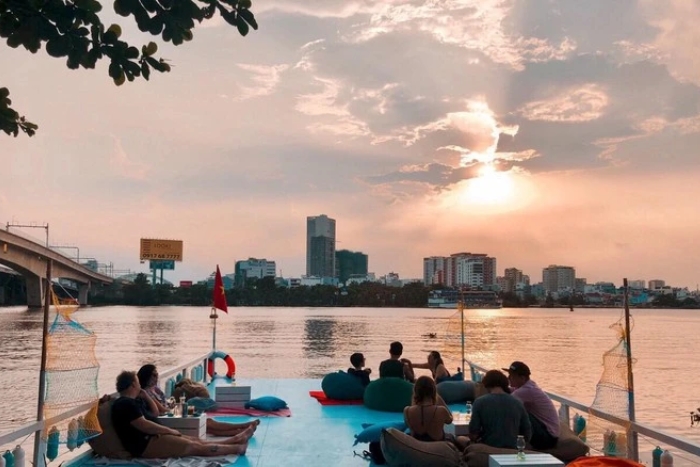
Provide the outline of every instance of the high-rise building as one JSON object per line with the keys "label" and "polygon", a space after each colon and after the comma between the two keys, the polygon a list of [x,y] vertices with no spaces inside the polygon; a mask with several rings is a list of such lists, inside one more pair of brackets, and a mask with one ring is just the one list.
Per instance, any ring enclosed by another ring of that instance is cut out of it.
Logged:
{"label": "high-rise building", "polygon": [[431,257],[427,257],[423,259],[423,281],[425,285],[445,284],[446,265],[448,258],[436,256]]}
{"label": "high-rise building", "polygon": [[575,268],[569,266],[551,265],[543,269],[543,285],[546,293],[555,293],[561,290],[569,289],[572,290],[576,287],[575,276]]}
{"label": "high-rise building", "polygon": [[324,215],[307,217],[307,232],[306,271],[306,276],[327,277],[335,277],[336,269],[335,265],[336,225],[336,221]]}
{"label": "high-rise building", "polygon": [[516,268],[507,268],[504,272],[504,291],[507,292],[514,293],[517,285],[524,282],[523,278],[524,278],[522,271]]}
{"label": "high-rise building", "polygon": [[664,288],[666,284],[664,280],[655,279],[653,280],[649,280],[648,284],[648,288],[652,290]]}
{"label": "high-rise building", "polygon": [[338,277],[340,283],[344,284],[352,276],[367,276],[368,272],[368,256],[360,252],[355,252],[347,250],[339,250],[335,252],[336,262],[336,277]]}
{"label": "high-rise building", "polygon": [[646,281],[644,280],[630,280],[628,283],[629,288],[632,289],[636,289],[641,290],[645,289],[646,285]]}
{"label": "high-rise building", "polygon": [[276,277],[276,265],[275,261],[268,261],[264,259],[249,258],[248,260],[236,261],[235,266],[234,281],[236,287],[243,287],[248,279],[254,278],[261,279],[265,277]]}

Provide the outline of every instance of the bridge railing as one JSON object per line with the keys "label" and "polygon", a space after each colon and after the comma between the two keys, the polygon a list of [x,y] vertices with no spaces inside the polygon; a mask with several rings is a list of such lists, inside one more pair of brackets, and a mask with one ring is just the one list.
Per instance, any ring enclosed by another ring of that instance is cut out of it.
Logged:
{"label": "bridge railing", "polygon": [[[88,403],[72,409],[47,420],[35,421],[9,432],[4,434],[0,434],[0,452],[13,447],[17,440],[21,440],[19,444],[22,445],[33,435],[41,437],[41,433],[47,428],[49,428],[60,422],[70,419],[85,413],[93,407],[95,403]],[[206,361],[210,354],[208,353],[191,360],[182,365],[159,372],[160,378],[164,381],[179,374],[186,375],[189,369],[203,364],[206,369]],[[27,456],[33,459],[32,463],[34,467],[45,467],[46,463],[45,455],[46,449],[45,440],[41,439],[39,443],[33,445],[34,448],[24,447],[27,452]],[[59,458],[66,455],[76,456],[89,450],[89,445],[86,443],[83,448],[70,452],[64,445],[64,450],[60,453]],[[118,394],[113,392],[112,397]]]}
{"label": "bridge railing", "polygon": [[[596,409],[586,404],[553,392],[544,391],[552,400],[560,404],[560,416],[570,428],[572,426],[571,409],[580,411],[582,415],[589,414],[619,426],[621,430],[627,432],[627,440],[632,439],[632,436],[641,435],[665,447],[671,447],[693,456],[693,459],[685,459],[687,463],[676,462],[676,465],[700,465],[700,443],[656,429],[646,424],[622,418]],[[470,361],[466,361],[470,367],[473,380],[478,381],[489,369]],[[639,452],[637,443],[631,443],[627,446],[634,446],[634,450],[628,453],[628,457],[635,460],[639,459]]]}

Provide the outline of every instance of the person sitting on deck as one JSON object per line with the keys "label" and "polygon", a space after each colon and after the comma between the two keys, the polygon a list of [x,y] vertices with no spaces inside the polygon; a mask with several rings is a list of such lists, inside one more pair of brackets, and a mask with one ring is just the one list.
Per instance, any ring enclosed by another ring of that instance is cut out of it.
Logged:
{"label": "person sitting on deck", "polygon": [[403,352],[403,345],[399,342],[392,342],[390,345],[390,358],[381,362],[379,369],[380,378],[389,377],[396,377],[407,380],[410,382],[415,382],[415,376],[408,360],[402,359],[400,358]]}
{"label": "person sitting on deck", "polygon": [[[154,416],[165,415],[168,411],[168,405],[163,392],[158,385],[158,373],[156,365],[148,364],[141,367],[137,373],[138,380],[145,394],[140,395],[136,398],[144,402],[144,409]],[[257,419],[250,422],[242,423],[226,423],[207,418],[206,423],[206,433],[215,436],[234,436],[239,434],[250,427],[256,427],[261,422]]]}
{"label": "person sitting on deck", "polygon": [[532,431],[528,415],[521,401],[509,394],[508,379],[505,374],[498,370],[490,370],[483,376],[482,383],[489,393],[476,399],[473,404],[471,419],[469,425],[469,437],[474,441],[486,444],[493,447],[516,449],[517,436],[522,434],[527,442],[531,439]]}
{"label": "person sitting on deck", "polygon": [[347,373],[354,376],[358,378],[362,384],[365,388],[370,382],[371,368],[363,368],[365,365],[365,356],[361,353],[353,353],[350,358],[351,363],[353,366],[352,368],[348,368]]}
{"label": "person sitting on deck", "polygon": [[528,414],[532,427],[532,438],[530,442],[533,448],[537,450],[548,449],[556,446],[560,432],[560,423],[556,409],[553,403],[546,394],[530,377],[530,368],[524,363],[516,360],[506,369],[510,385],[513,389],[512,395],[522,402]]}
{"label": "person sitting on deck", "polygon": [[465,437],[455,437],[450,434],[445,434],[444,425],[452,423],[453,419],[451,411],[444,402],[437,394],[437,388],[433,379],[427,376],[421,376],[416,381],[414,388],[412,405],[404,408],[404,420],[414,438],[423,441],[449,441],[454,443],[458,448],[462,449],[468,445],[469,439]]}
{"label": "person sitting on deck", "polygon": [[438,383],[451,379],[451,376],[444,363],[439,352],[437,351],[430,351],[427,358],[427,363],[413,363],[408,360],[407,361],[409,365],[412,369],[418,368],[423,369],[429,369],[435,382]]}
{"label": "person sitting on deck", "polygon": [[154,418],[143,409],[143,405],[135,399],[145,394],[135,372],[123,371],[116,378],[116,389],[120,396],[112,405],[111,412],[112,422],[116,433],[125,448],[134,458],[175,458],[191,456],[205,456],[209,457],[231,455],[244,455],[248,445],[248,441],[255,431],[255,427],[250,427],[243,432],[236,436],[215,442],[208,442],[183,435],[177,431],[159,424]]}

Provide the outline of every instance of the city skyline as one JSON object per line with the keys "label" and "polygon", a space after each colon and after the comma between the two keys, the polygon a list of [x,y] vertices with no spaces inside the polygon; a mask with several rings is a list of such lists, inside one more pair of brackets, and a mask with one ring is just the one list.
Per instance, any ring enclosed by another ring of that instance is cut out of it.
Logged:
{"label": "city skyline", "polygon": [[[0,65],[15,108],[41,127],[35,137],[0,138],[3,183],[0,192],[0,220],[50,223],[53,243],[78,245],[84,255],[114,262],[116,268],[148,272],[138,261],[138,240],[143,237],[183,239],[186,259],[166,276],[174,281],[205,277],[216,267],[249,257],[272,258],[287,277],[305,273],[305,216],[326,212],[338,221],[337,247],[365,252],[378,275],[393,271],[408,279],[421,277],[421,258],[458,251],[486,251],[503,266],[515,267],[536,278],[548,264],[570,264],[588,281],[661,278],[674,285],[696,288],[700,227],[696,221],[700,171],[700,65],[695,24],[700,20],[700,3],[681,0],[624,2],[516,2],[456,0],[419,4],[405,0],[364,2],[273,0],[252,6],[261,28],[244,39],[220,20],[194,30],[194,40],[179,47],[163,44],[158,51],[172,63],[172,72],[115,87],[102,63],[94,70],[68,70],[64,60],[3,46]],[[140,44],[149,41],[134,25],[124,21],[123,37]],[[110,3],[103,12],[108,23],[113,12]]]}

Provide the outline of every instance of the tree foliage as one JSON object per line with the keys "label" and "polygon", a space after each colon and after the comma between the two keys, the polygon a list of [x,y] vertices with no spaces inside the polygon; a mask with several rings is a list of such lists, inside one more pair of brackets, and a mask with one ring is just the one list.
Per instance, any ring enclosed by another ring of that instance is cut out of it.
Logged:
{"label": "tree foliage", "polygon": [[[44,46],[48,54],[57,58],[65,58],[67,67],[71,69],[85,68],[93,69],[98,61],[104,59],[109,61],[109,75],[117,86],[141,77],[148,80],[152,71],[170,72],[170,65],[162,58],[156,57],[158,46],[156,42],[151,42],[139,48],[120,39],[122,32],[121,26],[115,23],[106,28],[99,15],[103,7],[102,2],[97,0],[0,0],[0,38],[6,39],[7,45],[14,48],[23,47],[34,54]],[[218,13],[243,36],[247,35],[251,27],[257,31],[258,25],[250,9],[252,0],[114,0],[113,8],[118,15],[133,19],[140,30],[177,46],[192,39],[195,24],[208,20]],[[21,131],[32,137],[38,126],[29,122],[12,108],[8,88],[0,88],[0,129],[9,135],[17,136]]]}

